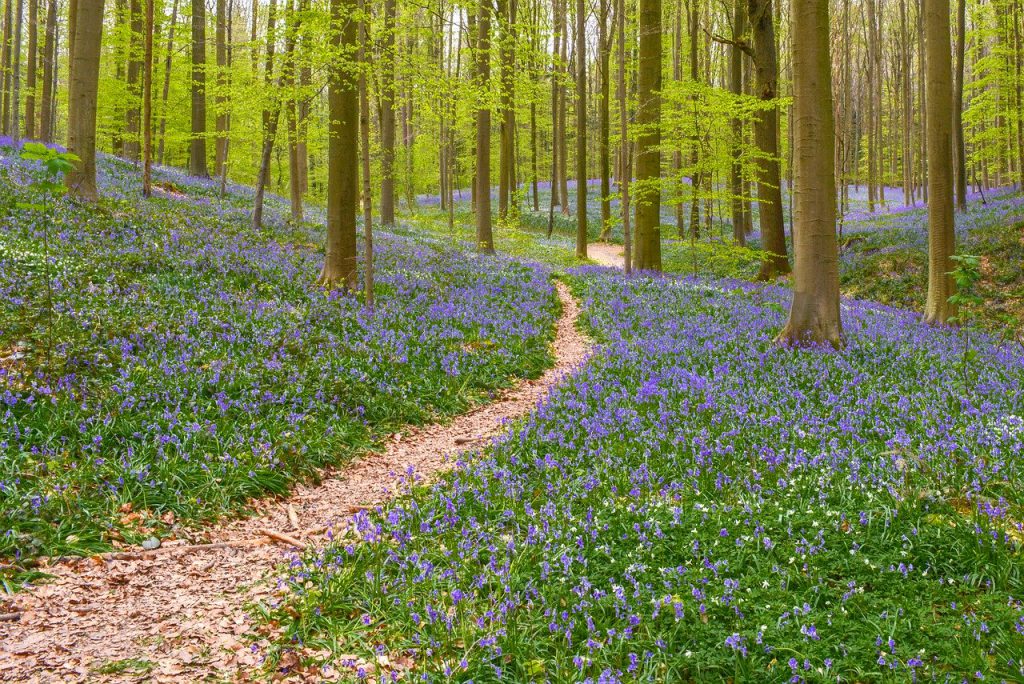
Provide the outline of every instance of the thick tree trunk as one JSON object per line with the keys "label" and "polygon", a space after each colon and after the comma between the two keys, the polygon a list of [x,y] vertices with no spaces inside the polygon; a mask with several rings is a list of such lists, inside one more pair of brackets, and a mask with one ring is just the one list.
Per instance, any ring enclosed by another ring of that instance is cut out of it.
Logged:
{"label": "thick tree trunk", "polygon": [[[491,209],[490,154],[490,139],[491,117],[489,97],[480,91],[477,106],[476,135],[476,162],[477,188],[476,209],[477,247],[479,251],[488,254],[494,254]],[[482,92],[489,88],[490,74],[490,8],[488,0],[481,0],[478,10],[478,36],[476,50],[476,73],[478,86]]]}
{"label": "thick tree trunk", "polygon": [[126,158],[137,162],[140,156],[140,129],[142,89],[141,83],[144,57],[144,18],[141,0],[129,0],[129,28],[131,36],[128,55],[127,79],[128,98],[126,110],[126,137],[124,141],[124,153]]}
{"label": "thick tree trunk", "polygon": [[636,173],[636,250],[634,264],[638,270],[661,270],[660,201],[660,148],[661,142],[660,119],[660,95],[662,82],[661,0],[639,0],[639,38],[637,120],[638,131]]}
{"label": "thick tree trunk", "polygon": [[[770,254],[762,263],[758,275],[760,280],[768,280],[790,271],[784,229],[778,132],[778,115],[776,106],[770,106],[762,109],[757,113],[754,124],[755,143],[760,151],[758,162],[758,202],[762,249]],[[755,90],[758,97],[765,103],[773,102],[778,96],[778,61],[771,0],[747,0],[747,9],[752,30],[756,81]]]}
{"label": "thick tree trunk", "polygon": [[[359,108],[356,70],[349,59],[339,59],[332,64],[329,94],[329,144],[328,167],[327,234],[325,262],[318,282],[329,289],[339,285],[349,292],[354,292],[357,285],[356,220],[358,200],[358,126]],[[354,15],[357,9],[356,0],[331,0],[331,16],[334,47],[349,55],[357,49],[357,35]]]}
{"label": "thick tree trunk", "polygon": [[584,0],[576,0],[576,52],[575,56],[577,68],[576,89],[576,111],[577,115],[576,146],[576,165],[577,201],[576,212],[577,218],[576,257],[584,260],[587,256],[588,223],[587,218],[587,145],[586,89],[586,6]]}
{"label": "thick tree trunk", "polygon": [[206,154],[206,94],[205,90],[206,70],[206,45],[205,4],[204,0],[192,0],[191,5],[192,48],[191,123],[190,160],[189,168],[192,175],[202,177],[208,177]]}
{"label": "thick tree trunk", "polygon": [[834,166],[834,128],[832,103],[828,0],[792,0],[792,56],[794,85],[793,124],[795,135],[795,198],[794,249],[796,258],[794,276],[794,293],[788,321],[778,337],[783,344],[827,344],[837,348],[843,343],[840,310]]}
{"label": "thick tree trunk", "polygon": [[955,250],[952,179],[952,70],[950,50],[950,0],[923,0],[926,59],[927,67],[926,98],[928,113],[928,197],[929,261],[928,290],[924,316],[926,322],[939,324],[946,323],[955,313],[955,308],[948,300],[955,292],[955,284],[950,272],[956,267],[951,258]]}
{"label": "thick tree trunk", "polygon": [[66,181],[71,195],[81,200],[92,202],[98,201],[95,158],[96,136],[96,119],[100,56],[103,21],[103,0],[75,0],[72,22],[74,34],[70,56],[70,73],[68,103],[68,150],[79,157],[80,161],[75,163],[75,169],[67,175]]}
{"label": "thick tree trunk", "polygon": [[395,32],[396,0],[384,0],[382,47],[382,70],[380,87],[381,115],[381,185],[380,212],[382,225],[386,227],[395,225],[395,185],[394,181],[395,131]]}

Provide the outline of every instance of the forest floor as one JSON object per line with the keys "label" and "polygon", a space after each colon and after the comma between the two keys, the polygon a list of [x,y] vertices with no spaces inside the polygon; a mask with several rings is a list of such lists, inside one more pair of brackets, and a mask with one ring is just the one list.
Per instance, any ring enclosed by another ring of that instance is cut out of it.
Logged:
{"label": "forest floor", "polygon": [[263,657],[258,644],[242,637],[256,630],[248,604],[273,598],[278,592],[271,571],[295,557],[282,551],[275,533],[313,548],[343,531],[355,512],[376,506],[407,487],[411,477],[421,484],[505,430],[505,425],[526,415],[562,378],[585,360],[592,345],[576,325],[580,309],[565,285],[558,285],[562,309],[553,346],[556,363],[539,378],[522,382],[487,404],[455,418],[450,422],[405,430],[388,439],[385,451],[367,453],[348,466],[327,474],[320,485],[300,485],[288,498],[257,502],[255,516],[205,530],[206,543],[199,545],[166,545],[157,550],[122,552],[59,561],[44,568],[53,580],[14,595],[6,610],[20,612],[19,620],[0,622],[0,670],[10,681],[101,681],[140,678],[147,681],[193,681],[230,672],[255,670]]}

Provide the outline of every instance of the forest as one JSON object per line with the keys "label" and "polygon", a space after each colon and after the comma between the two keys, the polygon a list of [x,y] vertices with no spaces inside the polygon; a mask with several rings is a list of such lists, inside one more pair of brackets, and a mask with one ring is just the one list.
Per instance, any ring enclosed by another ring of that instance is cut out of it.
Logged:
{"label": "forest", "polygon": [[0,0],[0,680],[21,682],[374,681],[571,683],[668,682],[1024,682],[1024,2],[1004,0],[382,0]]}

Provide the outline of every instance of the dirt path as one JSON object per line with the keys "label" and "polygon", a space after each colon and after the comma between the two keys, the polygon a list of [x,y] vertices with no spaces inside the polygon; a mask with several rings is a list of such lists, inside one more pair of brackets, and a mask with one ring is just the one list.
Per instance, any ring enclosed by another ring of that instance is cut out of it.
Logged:
{"label": "dirt path", "polygon": [[389,440],[385,452],[369,454],[332,475],[319,486],[299,487],[286,502],[261,501],[256,516],[205,531],[207,547],[165,547],[141,554],[109,554],[105,559],[83,559],[45,569],[55,580],[14,596],[11,610],[22,611],[19,621],[0,621],[0,680],[24,682],[117,681],[186,681],[235,679],[258,667],[262,654],[248,646],[244,636],[254,628],[244,604],[273,596],[277,590],[271,571],[294,553],[285,542],[271,540],[263,530],[282,533],[312,545],[322,542],[326,526],[340,527],[360,508],[386,500],[401,477],[412,468],[418,477],[427,478],[449,467],[455,454],[501,432],[505,422],[526,415],[549,390],[589,355],[590,343],[577,329],[578,305],[561,282],[557,289],[563,308],[554,344],[555,365],[536,380],[524,381],[494,401],[444,424],[409,430]]}
{"label": "dirt path", "polygon": [[602,242],[596,242],[587,244],[587,253],[588,257],[597,263],[606,266],[617,268],[623,268],[624,259],[623,256],[623,247],[620,245]]}

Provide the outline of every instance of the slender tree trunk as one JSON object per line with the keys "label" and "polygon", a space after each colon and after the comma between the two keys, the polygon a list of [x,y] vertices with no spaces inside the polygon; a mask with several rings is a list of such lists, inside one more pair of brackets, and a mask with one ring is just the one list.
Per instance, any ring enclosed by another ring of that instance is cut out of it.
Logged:
{"label": "slender tree trunk", "polygon": [[7,135],[11,133],[11,108],[12,70],[11,66],[12,58],[12,46],[13,38],[12,34],[13,22],[13,0],[5,0],[4,4],[3,27],[3,44],[0,50],[0,68],[2,68],[2,91],[0,95],[2,99],[2,106],[0,106],[0,133]]}
{"label": "slender tree trunk", "polygon": [[[733,238],[738,245],[746,244],[745,220],[744,187],[742,171],[742,149],[744,142],[744,131],[743,122],[739,115],[733,115],[732,120],[732,160],[730,171],[731,210],[733,227]],[[744,6],[745,0],[734,0],[733,15],[733,42],[730,48],[730,90],[738,98],[743,92],[743,54],[740,43],[744,40],[746,29],[746,10]]]}
{"label": "slender tree trunk", "polygon": [[[685,210],[683,200],[682,165],[682,140],[673,144],[671,167],[673,211],[676,225],[676,234],[681,239],[685,237]],[[681,0],[676,0],[674,11],[674,24],[672,48],[672,63],[673,79],[677,82],[682,82],[683,78],[682,56],[683,48],[683,34],[682,25],[683,15],[687,13]],[[676,106],[681,116],[683,109],[681,100]]]}
{"label": "slender tree trunk", "polygon": [[598,22],[599,67],[600,73],[599,130],[598,142],[599,168],[601,186],[601,240],[609,240],[611,225],[611,212],[610,197],[611,193],[610,168],[610,63],[611,42],[609,36],[608,24],[610,11],[609,0],[600,0]]}
{"label": "slender tree trunk", "polygon": [[191,116],[190,173],[195,176],[208,177],[206,154],[206,94],[205,90],[206,70],[206,45],[205,4],[204,0],[191,0],[192,52]]}
{"label": "slender tree trunk", "polygon": [[[263,134],[261,160],[258,173],[252,220],[252,226],[259,229],[262,225],[263,208],[265,189],[270,179],[270,167],[280,114],[280,106],[275,102],[265,105],[262,116],[263,124]],[[265,92],[269,94],[274,90],[273,80],[276,36],[276,0],[271,0],[269,4],[267,23],[267,40],[264,77]]]}
{"label": "slender tree trunk", "polygon": [[838,348],[842,343],[836,229],[836,200],[834,170],[834,130],[831,81],[829,14],[829,0],[792,0],[792,56],[794,87],[793,122],[796,146],[800,153],[795,154],[795,200],[794,249],[796,258],[794,276],[794,293],[788,321],[778,337],[782,344],[828,344]]}
{"label": "slender tree trunk", "polygon": [[226,0],[216,0],[215,48],[217,68],[217,91],[215,99],[216,116],[215,121],[215,173],[219,176],[223,175],[227,151],[227,119],[228,115],[227,92],[227,49],[226,40],[227,26],[229,19],[227,15]]}
{"label": "slender tree trunk", "polygon": [[29,0],[28,9],[28,39],[27,72],[25,112],[25,136],[30,139],[36,139],[36,108],[37,86],[38,44],[38,0]]}
{"label": "slender tree trunk", "polygon": [[[699,237],[700,229],[700,204],[699,191],[703,184],[702,174],[700,170],[700,141],[697,127],[698,121],[699,96],[695,94],[693,98],[694,132],[690,139],[691,149],[691,163],[693,170],[690,178],[691,186],[690,239],[695,240]],[[689,0],[690,6],[689,34],[690,40],[690,79],[695,84],[700,82],[698,40],[700,13],[700,0]]]}
{"label": "slender tree trunk", "polygon": [[512,192],[514,156],[514,85],[515,51],[514,27],[516,7],[516,0],[498,0],[497,8],[501,31],[500,40],[500,98],[501,114],[499,152],[499,217],[503,220],[507,219]]}
{"label": "slender tree trunk", "polygon": [[[354,292],[357,285],[357,231],[356,220],[358,200],[358,164],[357,153],[359,106],[357,77],[350,59],[345,58],[333,61],[330,77],[329,100],[329,127],[327,237],[325,262],[318,282],[329,289],[339,285],[349,292]],[[334,48],[348,55],[358,49],[355,15],[358,6],[356,0],[331,0],[331,18]]]}
{"label": "slender tree trunk", "polygon": [[142,121],[143,191],[143,196],[149,198],[152,192],[151,171],[153,155],[152,142],[152,130],[153,126],[152,115],[153,54],[154,20],[154,6],[155,0],[145,0],[143,64]]}
{"label": "slender tree trunk", "polygon": [[[492,230],[490,164],[490,139],[491,117],[489,98],[482,92],[478,94],[476,129],[477,147],[477,204],[476,208],[477,246],[478,250],[487,254],[494,254]],[[489,88],[490,74],[490,8],[488,0],[481,0],[479,5],[476,74],[479,87],[481,91]]]}
{"label": "slender tree trunk", "polygon": [[619,107],[619,131],[620,135],[619,168],[620,202],[624,246],[623,261],[624,272],[628,275],[632,269],[632,244],[630,224],[630,186],[628,122],[626,82],[625,48],[626,36],[626,9],[625,0],[617,0],[617,15],[618,49],[617,53],[618,69],[617,95]]}
{"label": "slender tree trunk", "polygon": [[40,105],[40,126],[39,137],[43,140],[49,142],[54,139],[54,85],[57,49],[56,51],[57,25],[57,0],[48,0],[46,24],[44,36],[42,93]]}
{"label": "slender tree trunk", "polygon": [[282,78],[286,98],[285,102],[288,134],[289,172],[289,189],[291,216],[292,222],[301,223],[304,217],[302,182],[298,145],[298,121],[296,83],[297,60],[296,53],[297,35],[301,28],[301,17],[294,11],[290,0],[286,24],[285,52],[286,52]]}
{"label": "slender tree trunk", "polygon": [[952,177],[952,133],[953,119],[951,110],[952,72],[950,48],[950,0],[923,0],[926,58],[927,67],[926,100],[929,111],[927,135],[928,145],[928,194],[929,264],[928,291],[923,320],[930,323],[942,324],[955,314],[955,308],[948,300],[955,292],[955,285],[951,274],[955,266],[951,258],[955,250]]}
{"label": "slender tree trunk", "polygon": [[[559,87],[562,31],[560,25],[557,4],[560,0],[553,0],[554,23],[552,43],[552,60],[551,79],[552,95],[551,99],[552,123],[552,168],[550,192],[551,196],[551,207],[560,206],[559,160],[558,132],[560,126],[559,115],[560,85]],[[548,237],[550,237],[552,230],[552,221],[549,213]]]}
{"label": "slender tree trunk", "polygon": [[67,185],[72,196],[82,201],[93,202],[98,200],[95,159],[97,102],[100,56],[103,21],[103,0],[75,0],[73,17],[71,22],[74,30],[70,60],[70,74],[68,100],[68,150],[78,156],[80,161],[76,162],[74,170],[67,175]]}
{"label": "slender tree trunk", "polygon": [[[567,108],[568,91],[564,81],[559,79],[559,126],[555,138],[558,147],[559,185],[560,203],[562,214],[566,216],[570,215],[568,184],[567,121]],[[569,38],[568,33],[567,10],[568,0],[555,0],[562,34],[561,53],[559,65],[559,71],[565,70],[568,75],[569,62],[568,57]]]}
{"label": "slender tree trunk", "polygon": [[965,144],[963,126],[963,106],[964,68],[966,33],[966,0],[957,0],[957,26],[956,55],[953,90],[953,121],[952,126],[953,146],[955,202],[958,211],[967,211],[967,189]]}
{"label": "slender tree trunk", "polygon": [[166,127],[173,52],[174,52],[174,36],[178,15],[178,0],[173,0],[171,17],[168,26],[168,32],[167,47],[164,65],[164,77],[161,98],[161,109],[157,158],[157,164],[162,165],[164,161],[164,156],[166,136]]}
{"label": "slender tree trunk", "polygon": [[395,130],[395,32],[396,0],[384,0],[382,47],[382,70],[380,87],[381,115],[381,184],[380,212],[382,225],[386,227],[395,225],[395,188],[394,184]]}
{"label": "slender tree trunk", "polygon": [[22,32],[24,0],[17,0],[17,4],[15,16],[14,37],[11,68],[13,72],[11,96],[12,102],[11,113],[12,121],[11,128],[14,140],[20,139],[21,131],[20,118],[21,114],[20,107],[21,98],[20,87],[22,39]]}
{"label": "slender tree trunk", "polygon": [[1013,19],[1015,48],[1014,53],[1015,92],[1017,119],[1017,153],[1018,189],[1024,189],[1024,43],[1021,24],[1024,19],[1021,12],[1021,0],[1013,0]]}
{"label": "slender tree trunk", "polygon": [[906,0],[900,0],[901,52],[901,69],[902,75],[901,84],[903,109],[902,114],[903,125],[902,150],[904,203],[907,207],[913,204],[913,150],[911,134],[912,122],[912,97],[910,43],[910,35],[906,4]]}
{"label": "slender tree trunk", "polygon": [[[763,250],[770,255],[762,261],[758,276],[762,280],[770,280],[778,275],[790,272],[784,229],[778,132],[778,109],[774,106],[766,106],[757,112],[754,124],[755,142],[760,152],[758,163],[758,203]],[[756,81],[755,88],[758,98],[764,103],[772,103],[778,97],[778,61],[771,0],[747,0],[747,9],[752,30]]]}
{"label": "slender tree trunk", "polygon": [[639,43],[637,124],[638,128],[636,175],[637,179],[636,196],[636,243],[635,266],[640,270],[661,270],[660,201],[661,188],[660,179],[660,147],[661,143],[660,118],[660,97],[662,79],[661,0],[639,0]]}
{"label": "slender tree trunk", "polygon": [[577,69],[576,90],[577,100],[576,104],[577,122],[576,138],[577,218],[576,257],[584,260],[587,256],[588,223],[587,218],[587,136],[586,91],[587,70],[586,65],[586,5],[584,0],[576,0],[576,52],[575,56]]}
{"label": "slender tree trunk", "polygon": [[[374,304],[373,241],[372,194],[370,148],[370,116],[365,59],[367,52],[368,34],[365,17],[359,22],[358,35],[359,44],[357,61],[360,66],[358,79],[360,144],[362,171],[363,216],[364,238],[364,296],[366,305],[372,308]],[[365,8],[365,0],[360,0],[361,16]]]}

